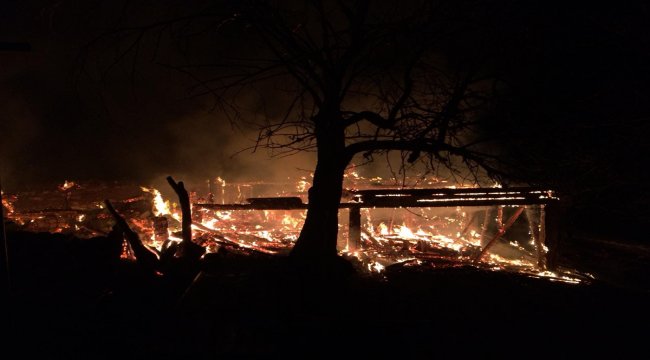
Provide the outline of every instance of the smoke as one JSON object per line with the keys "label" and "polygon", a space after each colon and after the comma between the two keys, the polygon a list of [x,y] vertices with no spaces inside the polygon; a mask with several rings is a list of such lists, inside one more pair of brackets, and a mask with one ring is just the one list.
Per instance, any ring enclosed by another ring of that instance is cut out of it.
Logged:
{"label": "smoke", "polygon": [[276,182],[307,175],[315,166],[314,156],[310,153],[301,153],[288,157],[273,157],[266,148],[253,149],[258,130],[253,128],[245,129],[233,127],[224,115],[207,111],[199,111],[169,122],[165,126],[168,142],[168,155],[164,162],[150,168],[153,182],[168,175],[174,175],[192,182],[199,182],[220,177],[228,182],[263,181],[268,182]]}
{"label": "smoke", "polygon": [[[314,166],[312,154],[302,154],[289,158],[272,158],[264,148],[254,152],[241,150],[252,146],[257,136],[257,129],[243,126],[234,127],[223,113],[213,109],[210,99],[188,97],[188,88],[197,83],[183,74],[156,64],[145,56],[139,56],[133,64],[127,60],[107,73],[103,72],[114,55],[108,47],[89,54],[83,52],[83,46],[103,31],[99,26],[87,27],[93,22],[93,13],[87,11],[83,18],[65,2],[55,10],[28,3],[23,9],[9,9],[3,13],[13,21],[4,23],[0,28],[10,27],[10,38],[31,43],[33,51],[26,53],[1,53],[0,92],[0,172],[6,189],[26,188],[72,180],[130,181],[144,184],[162,182],[169,174],[179,180],[196,181],[219,177],[232,181],[258,180],[275,181],[282,178],[307,175]],[[253,110],[256,100],[244,99]],[[84,55],[88,56],[83,64],[77,60]],[[94,16],[109,16],[103,11]]]}
{"label": "smoke", "polygon": [[[189,89],[196,85],[196,80],[158,63],[167,61],[173,63],[181,60],[179,50],[169,45],[158,50],[156,57],[150,57],[156,43],[143,41],[140,54],[125,58],[118,64],[112,64],[118,47],[107,44],[84,54],[83,47],[102,32],[101,26],[115,25],[112,21],[122,16],[120,7],[104,3],[106,10],[93,12],[88,9],[77,9],[70,3],[64,2],[59,5],[41,8],[35,3],[31,5],[31,12],[20,13],[11,24],[14,36],[32,43],[33,52],[9,59],[0,78],[0,105],[4,109],[1,115],[0,170],[7,187],[23,185],[27,187],[42,183],[60,183],[66,180],[123,180],[148,184],[163,183],[166,176],[171,175],[180,180],[197,183],[220,177],[228,181],[261,181],[276,182],[309,175],[315,164],[314,153],[301,153],[288,157],[274,157],[263,147],[256,151],[244,150],[254,145],[258,129],[241,123],[234,127],[224,112],[214,108],[211,98],[189,96]],[[278,117],[286,107],[287,99],[296,93],[279,87],[286,85],[271,82],[245,94],[238,100],[246,120],[262,116]],[[399,154],[392,153],[389,165],[382,156],[377,156],[374,163],[359,168],[358,172],[367,177],[380,176],[384,178],[401,175]],[[215,50],[202,44],[199,55],[208,58]],[[143,12],[137,19],[146,23],[147,17],[156,15]],[[413,167],[408,175],[422,173],[422,167]],[[354,164],[362,164],[366,159],[356,158]],[[82,65],[78,60],[81,55],[86,56]]]}

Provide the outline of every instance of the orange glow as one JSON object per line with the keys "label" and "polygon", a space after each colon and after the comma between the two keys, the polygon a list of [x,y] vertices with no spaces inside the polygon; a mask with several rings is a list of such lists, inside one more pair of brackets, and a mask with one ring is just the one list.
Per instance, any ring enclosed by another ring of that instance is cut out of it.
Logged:
{"label": "orange glow", "polygon": [[[395,208],[361,208],[360,243],[353,246],[349,242],[346,209],[339,214],[339,248],[341,254],[358,260],[362,269],[372,273],[381,273],[394,264],[405,263],[414,264],[441,260],[495,270],[510,270],[572,283],[580,280],[570,274],[546,271],[538,262],[537,254],[549,252],[547,246],[541,242],[542,251],[538,253],[531,229],[541,230],[539,223],[529,224],[526,216],[521,216],[515,225],[519,227],[519,232],[506,233],[489,248],[479,262],[473,261],[502,226],[503,219],[507,219],[514,209],[510,207],[492,208],[467,206],[437,207],[433,206],[409,209]],[[288,210],[214,210],[195,206],[193,210],[195,216],[192,226],[193,238],[210,252],[229,246],[235,249],[247,249],[272,254],[288,254],[298,238],[306,217],[306,211],[302,209]],[[151,212],[131,214],[127,221],[149,247],[160,249],[164,240],[181,241],[181,216],[179,208],[154,188],[140,187],[143,192],[152,196],[141,196],[151,201]],[[31,215],[18,219],[17,223],[50,222],[49,229],[54,232],[79,231],[90,217],[85,214],[52,217]],[[241,190],[238,186],[216,177],[218,201],[223,203],[224,199],[239,199]],[[386,180],[377,177],[366,179],[354,168],[346,172],[346,184],[361,184],[366,188]],[[301,196],[310,185],[305,176],[283,186],[281,193],[288,194],[298,192]],[[154,231],[154,216],[167,218],[167,238]],[[460,201],[480,199],[489,193],[472,190],[455,199]],[[515,199],[517,194],[504,189],[498,193],[491,192],[492,199]],[[59,189],[68,191],[77,185],[67,180]],[[12,215],[14,209],[11,203],[3,198],[3,204]],[[422,183],[441,186],[441,180],[431,179]],[[399,201],[399,193],[382,195]],[[541,191],[538,196],[550,198],[553,194]],[[122,257],[132,256],[125,246]],[[435,198],[421,200],[435,202],[445,200]],[[460,184],[448,188],[468,188]]]}
{"label": "orange glow", "polygon": [[63,184],[58,186],[58,188],[62,191],[66,191],[76,186],[76,182],[72,181],[65,180]]}

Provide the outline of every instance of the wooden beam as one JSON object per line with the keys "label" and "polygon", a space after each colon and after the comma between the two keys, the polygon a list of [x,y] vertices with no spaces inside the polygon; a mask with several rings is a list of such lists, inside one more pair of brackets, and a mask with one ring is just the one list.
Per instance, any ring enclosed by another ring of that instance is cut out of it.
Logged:
{"label": "wooden beam", "polygon": [[[507,189],[495,188],[473,188],[453,189],[443,188],[421,189],[389,189],[355,190],[350,191],[356,201],[341,203],[338,207],[343,208],[359,207],[366,208],[448,207],[463,206],[514,206],[538,204],[545,204],[558,201],[553,191],[536,188],[527,188],[520,187]],[[292,210],[307,209],[308,205],[297,202],[284,201],[283,198],[262,198],[258,199],[252,198],[249,203],[235,204],[194,204],[199,207],[218,210]]]}
{"label": "wooden beam", "polygon": [[[368,203],[359,203],[355,202],[341,203],[338,208],[350,208],[354,207],[369,208],[422,208],[445,207],[468,206],[478,207],[491,206],[516,206],[540,204],[545,204],[556,201],[540,200],[527,200],[523,199],[503,200],[494,199],[480,200],[457,200],[451,199],[442,201],[430,202],[422,201],[404,200],[390,199]],[[196,203],[194,206],[207,209],[218,210],[306,210],[309,204],[294,205],[272,204],[250,204],[246,203],[238,204],[226,204]]]}
{"label": "wooden beam", "polygon": [[481,259],[494,244],[514,223],[524,210],[524,206],[520,206],[517,210],[508,220],[506,223],[488,243],[474,260],[476,262],[480,261]]}

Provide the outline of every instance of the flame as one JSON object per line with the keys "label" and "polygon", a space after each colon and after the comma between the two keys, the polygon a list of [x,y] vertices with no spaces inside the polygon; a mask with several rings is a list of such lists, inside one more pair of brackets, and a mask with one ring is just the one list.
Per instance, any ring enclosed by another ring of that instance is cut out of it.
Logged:
{"label": "flame", "polygon": [[2,206],[4,206],[7,210],[8,213],[4,215],[8,216],[11,216],[15,211],[15,209],[12,203],[7,199],[3,196],[2,199]]}
{"label": "flame", "polygon": [[65,180],[63,184],[58,186],[58,188],[62,191],[66,191],[76,186],[76,182],[72,181]]}
{"label": "flame", "polygon": [[383,222],[378,225],[379,234],[382,235],[389,235],[388,227],[387,227]]}
{"label": "flame", "polygon": [[[480,262],[475,261],[477,255],[481,253],[488,240],[493,239],[509,209],[505,206],[500,212],[474,209],[470,206],[458,206],[443,208],[426,205],[416,210],[362,208],[361,243],[354,247],[348,241],[348,227],[343,223],[339,223],[339,242],[343,248],[340,252],[358,259],[361,268],[373,273],[381,273],[389,266],[402,263],[406,266],[413,266],[427,262],[442,260],[495,270],[512,270],[533,276],[571,283],[581,282],[578,276],[564,271],[549,272],[537,263],[538,253],[535,238],[517,239],[507,233],[486,251]],[[286,253],[291,249],[298,237],[306,216],[306,210],[212,210],[201,208],[194,210],[196,217],[192,226],[193,238],[211,253],[223,247],[254,250],[271,254]],[[154,188],[140,187],[143,191],[151,194],[151,214],[179,221],[169,221],[167,228],[167,237],[155,234],[153,221],[149,214],[132,214],[127,220],[149,247],[160,248],[164,238],[180,242],[180,212],[176,204],[164,199],[160,191]],[[89,213],[72,216],[59,216],[53,221],[51,217],[30,215],[19,220],[21,224],[47,224],[54,232],[71,231],[89,231],[79,223],[93,219]],[[229,199],[239,199],[248,196],[244,191],[252,190],[252,185],[232,185],[226,187],[226,181],[218,177],[213,180],[222,190],[214,192],[220,197],[213,203],[223,203]],[[346,188],[362,188],[388,181],[378,177],[364,178],[351,169],[346,175]],[[292,193],[291,189],[303,194],[310,185],[307,177],[302,177],[284,186],[281,192],[285,194]],[[67,192],[77,185],[68,180],[57,188]],[[497,194],[504,199],[514,199],[514,194],[505,189]],[[14,211],[11,201],[14,197],[2,201],[10,214]],[[444,180],[432,179],[428,183],[426,179],[420,183],[440,185]],[[122,256],[132,257],[130,250],[126,246]],[[484,194],[478,192],[471,193],[473,199]],[[549,251],[545,244],[541,244],[543,253]],[[540,192],[540,196],[554,196],[550,193]],[[458,197],[458,201],[464,201],[466,197]]]}
{"label": "flame", "polygon": [[376,262],[370,263],[369,262],[368,267],[369,271],[374,272],[380,273],[381,272],[385,269],[385,266],[380,263],[375,261]]}
{"label": "flame", "polygon": [[141,187],[142,191],[150,193],[154,196],[153,200],[154,216],[170,215],[172,214],[169,201],[165,201],[162,197],[162,195],[158,189],[152,188]]}
{"label": "flame", "polygon": [[302,221],[301,220],[303,219],[297,219],[293,217],[289,214],[284,214],[282,219],[281,224],[291,229],[296,229],[301,225]]}
{"label": "flame", "polygon": [[307,178],[303,177],[298,181],[296,187],[296,191],[300,193],[305,193],[310,185],[310,183],[305,179]]}
{"label": "flame", "polygon": [[400,226],[398,224],[394,230],[395,234],[400,237],[406,239],[415,239],[419,238],[404,224]]}
{"label": "flame", "polygon": [[206,219],[202,221],[202,225],[210,229],[215,230],[216,230],[215,226],[218,221],[216,218],[211,218],[213,219]]}

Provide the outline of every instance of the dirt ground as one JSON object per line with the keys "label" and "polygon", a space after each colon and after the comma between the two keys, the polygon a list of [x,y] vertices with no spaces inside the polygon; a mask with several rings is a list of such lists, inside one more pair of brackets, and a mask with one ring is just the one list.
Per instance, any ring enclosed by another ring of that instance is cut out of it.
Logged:
{"label": "dirt ground", "polygon": [[171,294],[152,281],[125,269],[118,282],[100,283],[94,272],[78,273],[91,265],[78,263],[67,273],[56,268],[62,265],[40,262],[33,269],[25,268],[38,282],[24,286],[2,305],[8,318],[7,355],[17,350],[23,359],[33,355],[43,358],[206,358],[399,358],[502,357],[509,358],[594,356],[613,350],[621,357],[636,357],[646,353],[645,344],[649,334],[646,324],[650,318],[650,292],[646,277],[650,253],[643,245],[577,236],[561,244],[559,264],[590,273],[597,278],[592,283],[575,285],[504,272],[486,271],[467,266],[389,266],[381,276],[332,271],[327,276],[296,267],[283,258],[228,256],[206,261],[203,270],[184,294]]}

